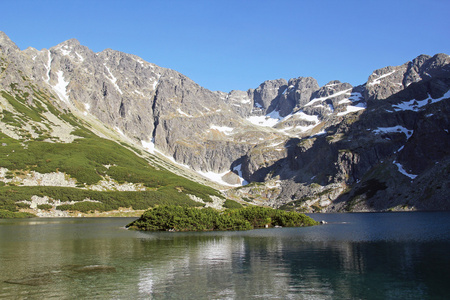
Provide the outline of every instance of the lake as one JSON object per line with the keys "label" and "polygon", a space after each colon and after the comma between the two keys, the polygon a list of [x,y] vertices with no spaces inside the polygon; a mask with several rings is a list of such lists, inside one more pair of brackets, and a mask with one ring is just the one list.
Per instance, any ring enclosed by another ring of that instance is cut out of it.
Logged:
{"label": "lake", "polygon": [[445,299],[450,293],[450,212],[404,212],[400,213],[383,213],[311,214],[314,219],[328,221],[325,225],[303,228],[279,228],[234,232],[177,233],[169,232],[140,232],[127,230],[123,227],[136,218],[55,218],[16,220],[0,220],[0,298],[11,299],[259,299]]}

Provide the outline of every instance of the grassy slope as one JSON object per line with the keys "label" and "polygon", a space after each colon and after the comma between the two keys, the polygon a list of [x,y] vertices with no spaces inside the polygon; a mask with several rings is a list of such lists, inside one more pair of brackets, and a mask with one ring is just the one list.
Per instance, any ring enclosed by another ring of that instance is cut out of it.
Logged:
{"label": "grassy slope", "polygon": [[[27,89],[32,92],[32,100],[30,104],[30,94],[21,90],[15,85],[11,85],[13,92],[0,91],[0,95],[15,109],[11,111],[4,109],[0,112],[0,120],[22,137],[17,140],[0,131],[0,166],[9,169],[7,177],[13,178],[33,171],[42,173],[63,172],[77,181],[77,188],[61,187],[37,187],[13,186],[0,181],[0,209],[11,211],[18,211],[17,201],[30,200],[32,195],[48,196],[55,200],[68,201],[81,201],[86,198],[98,200],[102,203],[80,203],[74,207],[64,205],[61,209],[73,209],[83,211],[93,210],[106,211],[124,207],[132,207],[136,209],[145,209],[160,204],[175,204],[187,206],[203,206],[198,202],[192,201],[186,194],[196,195],[205,201],[211,201],[209,195],[221,196],[217,191],[174,174],[160,167],[151,166],[147,161],[131,150],[114,141],[98,137],[91,130],[72,114],[56,109],[50,96],[31,85]],[[141,183],[147,190],[140,192],[126,192],[112,191],[102,192],[83,189],[99,182],[105,175],[119,183]],[[51,134],[51,123],[45,117],[44,113],[51,113],[73,127],[72,135],[79,136],[71,143],[62,143]],[[27,124],[31,124],[34,135],[22,128]]]}

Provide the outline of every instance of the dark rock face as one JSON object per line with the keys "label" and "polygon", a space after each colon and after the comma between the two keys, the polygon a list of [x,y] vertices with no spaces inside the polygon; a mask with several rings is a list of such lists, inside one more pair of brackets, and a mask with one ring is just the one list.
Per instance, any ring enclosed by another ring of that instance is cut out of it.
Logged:
{"label": "dark rock face", "polygon": [[310,77],[300,77],[298,78],[289,80],[287,88],[283,92],[282,96],[280,97],[279,102],[276,108],[280,113],[281,116],[286,116],[290,113],[296,109],[299,109],[309,102],[312,97],[313,92],[319,89],[319,85],[315,79]]}
{"label": "dark rock face", "polygon": [[[12,85],[27,90],[22,77],[33,81],[36,87],[50,91],[62,108],[70,110],[87,119],[94,118],[123,135],[139,147],[151,144],[160,152],[197,171],[227,173],[222,179],[231,184],[237,184],[243,179],[248,182],[259,182],[258,189],[253,186],[229,192],[237,197],[246,197],[254,202],[309,211],[374,210],[414,208],[419,209],[450,208],[444,191],[448,185],[450,137],[449,112],[450,58],[447,54],[422,55],[402,65],[382,68],[374,71],[365,84],[354,87],[336,80],[320,87],[314,77],[268,80],[255,89],[225,93],[208,91],[177,71],[162,68],[134,56],[109,49],[95,53],[75,40],[69,40],[49,49],[38,50],[31,48],[21,51],[4,33],[0,32],[0,88],[9,91]],[[437,187],[431,190],[424,186]]]}
{"label": "dark rock face", "polygon": [[253,95],[254,103],[261,108],[263,113],[265,113],[274,108],[279,100],[279,96],[285,91],[287,87],[287,83],[285,79],[279,79],[277,80],[270,80],[266,81],[253,91]]}

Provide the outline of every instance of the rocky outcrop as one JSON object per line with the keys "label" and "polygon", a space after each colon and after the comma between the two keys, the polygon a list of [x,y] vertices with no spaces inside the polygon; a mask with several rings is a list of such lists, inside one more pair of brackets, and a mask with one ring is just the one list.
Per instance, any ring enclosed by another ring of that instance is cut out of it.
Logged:
{"label": "rocky outcrop", "polygon": [[449,61],[449,56],[445,54],[436,54],[435,56],[421,55],[411,61],[400,66],[392,67],[391,66],[376,70],[370,75],[367,81],[365,97],[368,101],[375,100],[383,100],[403,90],[411,84],[421,81],[426,81],[433,78],[448,77],[448,72],[450,72]]}
{"label": "rocky outcrop", "polygon": [[287,88],[287,83],[285,79],[280,79],[276,80],[269,80],[262,83],[259,87],[254,90],[251,90],[252,97],[256,107],[260,110],[262,114],[266,114],[268,112],[272,111],[276,106],[278,104],[279,98],[282,94]]}

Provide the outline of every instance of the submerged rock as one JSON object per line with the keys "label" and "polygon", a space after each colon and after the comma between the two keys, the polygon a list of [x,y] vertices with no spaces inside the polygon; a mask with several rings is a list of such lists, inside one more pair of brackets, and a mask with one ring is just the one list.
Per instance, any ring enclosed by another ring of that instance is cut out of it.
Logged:
{"label": "submerged rock", "polygon": [[103,265],[87,265],[89,266],[84,266],[75,268],[74,271],[78,272],[95,273],[111,273],[116,272],[116,268],[111,266]]}

